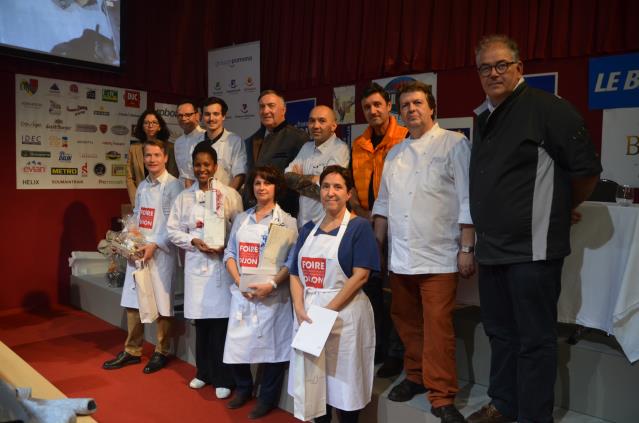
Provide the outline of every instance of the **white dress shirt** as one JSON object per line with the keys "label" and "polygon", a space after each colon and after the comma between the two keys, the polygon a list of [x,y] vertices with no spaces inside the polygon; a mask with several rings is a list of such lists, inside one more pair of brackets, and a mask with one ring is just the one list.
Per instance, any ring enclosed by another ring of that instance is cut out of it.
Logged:
{"label": "white dress shirt", "polygon": [[198,142],[202,141],[205,130],[198,125],[195,129],[188,134],[184,134],[177,138],[175,142],[174,149],[175,158],[179,172],[179,176],[181,180],[189,179],[194,180],[192,161],[191,153]]}
{"label": "white dress shirt", "polygon": [[407,139],[392,148],[386,158],[378,197],[371,214],[387,217],[388,221],[389,253],[389,271],[400,274],[432,274],[457,272],[457,255],[459,248],[460,224],[472,224],[469,208],[468,191],[468,174],[470,158],[470,143],[463,134],[442,129],[437,123],[419,139]]}
{"label": "white dress shirt", "polygon": [[[292,172],[294,165],[300,165],[304,175],[319,176],[325,168],[330,165],[339,165],[343,167],[348,167],[350,159],[350,150],[347,144],[333,134],[333,135],[318,147],[313,140],[304,144],[295,158],[288,166],[284,172]],[[323,213],[323,207],[321,202],[302,195],[299,196],[299,211],[297,219],[297,223],[300,228],[309,221],[317,223]]]}
{"label": "white dress shirt", "polygon": [[[228,186],[235,176],[247,173],[247,161],[246,148],[244,143],[240,136],[224,128],[222,136],[212,145],[217,154],[217,164],[218,168],[215,174],[215,178],[219,181]],[[191,155],[197,142],[191,148],[190,153]],[[191,178],[194,179],[192,167],[191,165]],[[204,134],[202,134],[200,141],[204,140]]]}

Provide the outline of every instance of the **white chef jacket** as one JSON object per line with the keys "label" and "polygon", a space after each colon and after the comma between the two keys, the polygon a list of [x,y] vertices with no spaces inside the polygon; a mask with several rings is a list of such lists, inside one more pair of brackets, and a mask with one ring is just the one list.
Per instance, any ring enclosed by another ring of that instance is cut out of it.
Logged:
{"label": "white chef jacket", "polygon": [[[182,183],[166,171],[155,180],[149,176],[143,180],[137,188],[134,212],[134,218],[146,240],[157,244],[158,248],[153,255],[152,263],[157,277],[152,281],[155,291],[156,302],[161,316],[173,316],[173,293],[175,286],[174,280],[177,264],[177,252],[174,246],[169,242],[166,225],[166,221],[174,201],[182,190]],[[121,306],[130,308],[139,308],[133,275],[136,268],[132,262],[128,260],[121,300]],[[139,219],[142,214],[144,219]]]}
{"label": "white chef jacket", "polygon": [[[222,136],[212,145],[217,154],[217,162],[218,168],[214,176],[219,181],[228,186],[232,179],[238,175],[247,173],[247,161],[246,148],[244,143],[240,136],[224,128]],[[190,158],[194,149],[198,142],[204,140],[204,132],[196,143],[192,145],[189,154]],[[190,175],[190,179],[195,179],[193,172],[192,164],[191,162]]]}
{"label": "white chef jacket", "polygon": [[[348,167],[350,160],[350,150],[347,144],[333,134],[333,135],[318,147],[313,140],[304,144],[295,158],[288,166],[284,172],[292,172],[293,166],[297,164],[301,166],[304,175],[319,176],[325,168],[330,165],[339,165],[343,167]],[[318,222],[324,211],[321,202],[302,195],[299,196],[299,211],[297,219],[298,228],[300,228],[309,221]]]}
{"label": "white chef jacket", "polygon": [[[185,264],[184,317],[191,319],[218,318],[228,318],[231,299],[230,286],[233,282],[225,267],[221,255],[210,256],[199,251],[191,242],[195,238],[203,239],[203,230],[198,222],[204,222],[204,198],[203,191],[199,189],[198,183],[194,183],[189,189],[183,191],[176,199],[168,219],[167,228],[169,238],[176,246],[185,250]],[[240,195],[233,189],[220,183],[216,186],[221,191],[223,198],[227,241],[232,222],[238,214],[242,212],[242,201]]]}
{"label": "white chef jacket", "polygon": [[460,224],[472,224],[469,208],[469,182],[470,142],[463,134],[442,129],[437,123],[419,139],[409,138],[392,148],[386,157],[379,194],[371,214],[387,217],[388,221],[389,253],[389,271],[400,274],[425,274],[457,272],[457,256],[459,248]]}
{"label": "white chef jacket", "polygon": [[174,147],[175,160],[179,171],[179,176],[181,180],[189,179],[194,180],[192,161],[191,155],[194,147],[198,142],[202,141],[205,130],[198,125],[193,131],[188,134],[184,134],[176,139]]}

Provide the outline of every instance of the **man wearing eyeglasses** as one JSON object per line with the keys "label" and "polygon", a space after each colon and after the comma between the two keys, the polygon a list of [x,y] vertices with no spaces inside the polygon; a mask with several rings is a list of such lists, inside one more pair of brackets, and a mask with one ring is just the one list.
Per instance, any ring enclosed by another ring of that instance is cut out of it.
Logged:
{"label": "man wearing eyeglasses", "polygon": [[590,195],[597,181],[601,168],[582,117],[568,102],[548,93],[529,87],[523,79],[523,66],[516,43],[505,35],[492,35],[483,38],[476,49],[476,60],[480,81],[487,100],[478,108],[470,166],[470,210],[477,234],[476,257],[479,264],[479,288],[483,326],[491,345],[491,364],[488,394],[491,402],[467,418],[470,423],[521,422],[552,422],[557,360],[557,303],[559,296],[563,259],[570,253],[569,236],[570,225],[581,218],[574,209]]}
{"label": "man wearing eyeglasses", "polygon": [[191,152],[196,144],[202,140],[205,130],[200,127],[200,115],[194,103],[188,101],[184,101],[177,106],[177,117],[178,123],[184,132],[175,142],[174,150],[180,178],[186,188],[190,187],[194,181]]}

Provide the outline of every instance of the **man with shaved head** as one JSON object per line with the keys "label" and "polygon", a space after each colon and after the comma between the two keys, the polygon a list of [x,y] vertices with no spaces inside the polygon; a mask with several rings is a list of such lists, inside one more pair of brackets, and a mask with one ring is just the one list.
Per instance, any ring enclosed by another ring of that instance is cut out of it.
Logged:
{"label": "man with shaved head", "polygon": [[347,168],[350,160],[350,152],[347,144],[336,136],[337,121],[335,113],[330,107],[319,105],[311,110],[308,121],[308,127],[312,140],[303,145],[296,157],[285,170],[286,181],[289,187],[293,188],[300,194],[299,203],[299,212],[297,221],[300,228],[309,221],[318,222],[323,213],[323,208],[319,199],[319,176],[328,165],[339,165]]}
{"label": "man with shaved head", "polygon": [[[267,165],[271,165],[283,172],[289,164],[295,157],[308,138],[306,134],[285,120],[286,106],[283,96],[275,90],[265,90],[260,94],[258,101],[261,126],[255,133],[245,140],[246,146],[248,174],[256,167]],[[295,192],[287,189],[282,194],[277,203],[286,211],[297,217],[298,203],[298,197]],[[245,187],[243,197],[245,209],[255,205],[248,194],[252,187]]]}

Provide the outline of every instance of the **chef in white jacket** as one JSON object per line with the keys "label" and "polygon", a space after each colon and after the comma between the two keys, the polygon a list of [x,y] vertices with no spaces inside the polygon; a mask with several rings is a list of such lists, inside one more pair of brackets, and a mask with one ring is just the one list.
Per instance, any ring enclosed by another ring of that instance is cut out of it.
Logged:
{"label": "chef in white jacket", "polygon": [[[202,141],[196,145],[192,154],[194,174],[197,182],[179,195],[172,208],[167,225],[170,240],[177,246],[185,250],[185,261],[184,318],[195,320],[196,332],[196,376],[190,383],[191,388],[198,389],[209,383],[216,388],[216,395],[219,399],[228,397],[234,384],[230,366],[223,363],[223,352],[227,329],[231,299],[230,285],[234,282],[225,268],[222,260],[225,242],[234,219],[242,210],[241,196],[233,189],[212,178],[217,168],[217,155],[210,143]],[[220,245],[208,245],[203,240],[211,235],[211,227],[223,227],[225,237],[220,240]],[[210,178],[212,186],[209,190]]]}
{"label": "chef in white jacket", "polygon": [[[163,141],[148,140],[143,143],[143,159],[148,175],[137,187],[134,214],[134,218],[148,243],[142,249],[143,254],[142,261],[149,266],[154,293],[159,315],[156,321],[156,332],[157,342],[155,350],[148,364],[144,368],[144,373],[151,373],[165,367],[170,346],[169,334],[171,318],[173,314],[173,298],[174,280],[177,264],[177,251],[167,238],[166,222],[174,201],[182,189],[182,184],[165,169],[168,158]],[[118,369],[126,365],[140,363],[144,336],[144,329],[140,319],[139,308],[133,273],[140,261],[129,260],[127,267],[121,300],[121,305],[126,308],[128,333],[124,350],[113,359],[105,362],[103,368],[109,370]]]}
{"label": "chef in white jacket", "polygon": [[[296,220],[280,208],[275,199],[284,189],[283,174],[273,166],[262,166],[253,170],[247,182],[246,188],[257,205],[243,213],[235,220],[224,258],[228,270],[235,282],[231,287],[232,299],[228,330],[223,361],[232,365],[236,386],[235,396],[226,406],[232,409],[241,407],[252,397],[253,381],[250,364],[261,363],[261,375],[259,395],[256,405],[249,415],[251,419],[262,417],[278,404],[284,373],[289,361],[293,319],[288,281],[290,268],[293,261],[293,244],[297,237]],[[278,259],[273,260],[264,252],[270,234],[288,234],[288,239],[279,250]],[[242,293],[239,288],[241,274],[252,273],[259,270],[265,271],[264,279],[248,286],[254,291]],[[275,227],[280,230],[270,232]]]}

